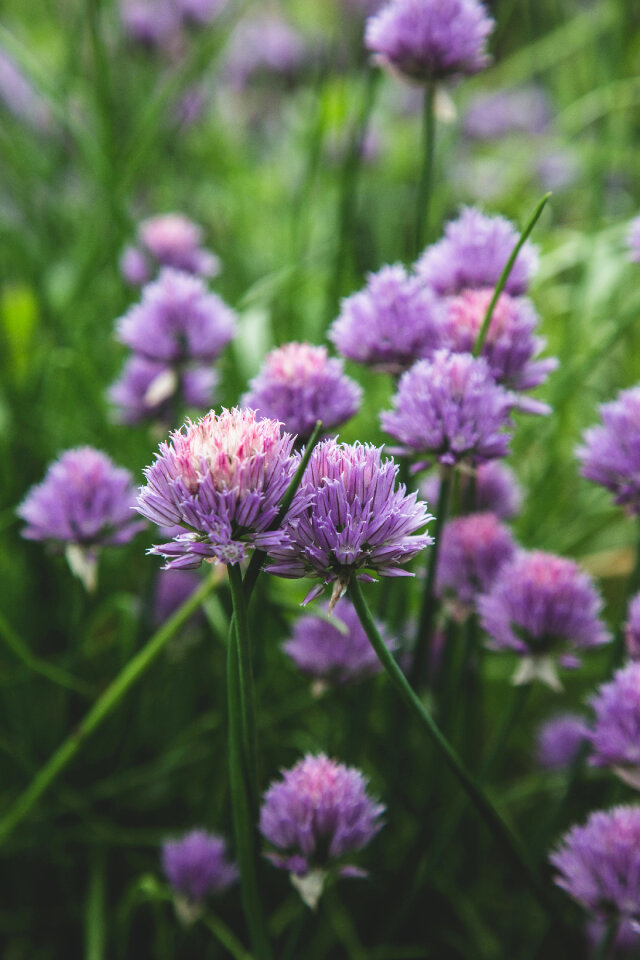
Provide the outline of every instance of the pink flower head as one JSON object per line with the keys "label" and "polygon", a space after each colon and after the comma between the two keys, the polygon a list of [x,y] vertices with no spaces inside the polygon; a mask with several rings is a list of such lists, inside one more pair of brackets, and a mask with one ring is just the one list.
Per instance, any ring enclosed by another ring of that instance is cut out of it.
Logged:
{"label": "pink flower head", "polygon": [[147,283],[161,267],[169,267],[209,279],[220,272],[220,261],[212,252],[202,247],[203,231],[201,227],[182,214],[171,212],[146,219],[140,223],[137,233],[137,245],[126,249],[120,266],[126,280],[135,285]]}
{"label": "pink flower head", "polygon": [[513,557],[515,546],[511,532],[491,513],[475,513],[456,518],[446,523],[442,536],[440,557],[436,585],[437,594],[451,597],[455,608],[461,615],[465,615],[474,608],[477,596],[489,590],[503,565]]}

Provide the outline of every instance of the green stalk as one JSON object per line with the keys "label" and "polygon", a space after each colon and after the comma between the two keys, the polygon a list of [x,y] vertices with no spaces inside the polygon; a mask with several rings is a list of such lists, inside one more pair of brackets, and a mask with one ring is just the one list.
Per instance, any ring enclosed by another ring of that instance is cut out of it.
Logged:
{"label": "green stalk", "polygon": [[594,960],[607,960],[611,953],[616,937],[618,929],[618,920],[611,920],[607,926],[603,934],[602,938],[594,955]]}
{"label": "green stalk", "polygon": [[481,353],[489,328],[494,310],[498,300],[505,287],[514,264],[520,251],[532,232],[543,210],[552,194],[548,192],[541,199],[533,212],[513,250],[500,276],[487,310],[473,350],[473,355],[477,357]]}
{"label": "green stalk", "polygon": [[433,176],[435,145],[435,106],[436,86],[435,82],[429,82],[424,90],[423,111],[423,129],[422,164],[419,182],[416,209],[415,255],[418,256],[422,251],[425,241],[429,239],[431,202],[433,186]]}
{"label": "green stalk", "polygon": [[234,960],[253,960],[252,956],[248,953],[232,931],[224,922],[221,918],[214,914],[208,913],[201,917],[201,922],[216,938]]}
{"label": "green stalk", "polygon": [[498,812],[484,790],[466,768],[407,680],[383,641],[368,608],[358,581],[354,578],[349,585],[349,595],[363,627],[381,663],[399,695],[407,707],[418,720],[457,779],[470,800],[514,866],[519,871],[527,885],[548,914],[555,914],[555,908],[547,889],[529,863],[527,855],[522,845]]}
{"label": "green stalk", "polygon": [[449,468],[441,476],[438,500],[436,510],[434,534],[434,542],[428,554],[428,564],[426,581],[418,627],[411,676],[412,683],[419,687],[423,684],[426,672],[426,664],[433,626],[438,604],[435,595],[435,587],[440,544],[448,512],[451,495],[453,474]]}
{"label": "green stalk", "polygon": [[228,564],[227,569],[232,596],[234,617],[232,622],[231,633],[237,646],[238,664],[238,683],[241,718],[241,748],[249,792],[250,806],[255,820],[257,816],[259,802],[258,789],[256,715],[251,646],[249,633],[245,594],[243,588],[241,569],[238,564]]}
{"label": "green stalk", "polygon": [[87,740],[118,705],[128,691],[143,675],[215,586],[214,576],[210,575],[202,584],[166,622],[157,630],[146,644],[125,666],[94,704],[79,725],[66,739],[36,775],[28,786],[0,821],[0,846],[4,843],[18,824],[24,819],[44,793],[66,768]]}
{"label": "green stalk", "polygon": [[0,612],[0,636],[4,641],[9,649],[16,655],[29,670],[44,677],[58,685],[90,699],[93,694],[93,687],[81,679],[75,677],[63,670],[34,655],[6,619]]}

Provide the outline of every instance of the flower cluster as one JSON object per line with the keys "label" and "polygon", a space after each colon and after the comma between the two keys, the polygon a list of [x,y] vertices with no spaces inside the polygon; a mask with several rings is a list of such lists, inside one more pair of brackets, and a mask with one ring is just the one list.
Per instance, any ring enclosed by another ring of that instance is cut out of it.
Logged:
{"label": "flower cluster", "polygon": [[342,361],[329,357],[325,347],[293,342],[271,351],[267,356],[259,373],[250,383],[250,389],[242,399],[242,405],[256,410],[260,416],[281,421],[288,432],[298,436],[299,441],[306,441],[312,433],[318,420],[322,421],[323,431],[329,432],[356,414],[361,402],[362,391],[357,383],[345,375]]}
{"label": "flower cluster", "polygon": [[640,514],[640,387],[634,387],[620,393],[616,400],[605,404],[600,409],[602,424],[588,429],[584,435],[584,444],[576,451],[582,463],[581,473],[584,477],[603,486],[614,494],[614,502],[632,514]]}
{"label": "flower cluster", "polygon": [[210,251],[201,246],[203,235],[203,229],[181,213],[167,213],[150,218],[140,223],[137,233],[137,245],[126,247],[121,260],[122,275],[127,282],[135,286],[145,285],[164,267],[170,267],[183,272],[207,278],[215,276],[220,270],[220,260]]}
{"label": "flower cluster", "polygon": [[178,839],[164,842],[162,850],[162,859],[163,869],[168,881],[178,896],[185,899],[188,906],[197,908],[207,896],[220,894],[237,881],[238,873],[237,868],[228,858],[227,847],[224,839],[214,834],[198,829],[191,832]]}
{"label": "flower cluster", "polygon": [[489,590],[503,565],[511,559],[515,551],[515,544],[509,530],[492,513],[473,513],[451,520],[445,525],[441,542],[436,584],[436,592],[450,600],[456,614],[463,618],[474,609],[477,597]]}
{"label": "flower cluster", "polygon": [[125,34],[131,42],[147,48],[164,50],[168,53],[179,46],[181,33],[185,28],[205,27],[218,16],[227,0],[121,0],[120,15]]}
{"label": "flower cluster", "polygon": [[593,750],[591,763],[597,766],[613,768],[620,777],[635,788],[640,790],[640,663],[633,662],[615,673],[611,681],[601,686],[591,703],[595,716],[591,737]]}
{"label": "flower cluster", "polygon": [[548,770],[559,770],[569,768],[588,739],[588,728],[584,717],[571,713],[563,713],[552,717],[541,725],[537,734],[536,753],[538,765],[542,768]]}
{"label": "flower cluster", "polygon": [[625,626],[625,636],[626,650],[628,655],[631,660],[640,660],[640,594],[636,594],[629,604],[627,619]]}

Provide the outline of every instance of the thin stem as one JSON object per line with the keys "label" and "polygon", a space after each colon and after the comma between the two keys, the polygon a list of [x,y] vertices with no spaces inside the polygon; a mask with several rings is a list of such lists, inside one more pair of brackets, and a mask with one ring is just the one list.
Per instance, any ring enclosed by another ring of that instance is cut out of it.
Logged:
{"label": "thin stem", "polygon": [[552,194],[548,191],[539,202],[519,238],[501,274],[488,307],[475,343],[473,351],[474,356],[480,356],[489,328],[494,310],[498,300],[505,287],[519,252],[532,232],[543,210]]}
{"label": "thin stem", "polygon": [[105,912],[105,858],[103,849],[99,847],[91,851],[90,862],[89,880],[85,910],[85,945],[84,956],[85,960],[104,960],[105,955],[106,937]]}
{"label": "thin stem", "polygon": [[238,659],[238,682],[240,698],[241,722],[241,746],[246,775],[250,793],[250,803],[255,820],[258,808],[257,739],[255,701],[251,646],[248,624],[245,594],[243,588],[241,569],[238,564],[228,564],[227,569],[232,596],[234,616],[232,628],[237,643]]}
{"label": "thin stem", "polygon": [[252,960],[251,954],[246,950],[232,931],[219,916],[210,913],[201,916],[201,921],[206,928],[211,932],[234,960]]}
{"label": "thin stem", "polygon": [[79,725],[65,740],[36,775],[27,788],[18,798],[0,822],[0,846],[5,842],[15,828],[27,815],[45,792],[62,773],[88,739],[121,701],[125,695],[147,670],[212,590],[217,582],[211,574],[202,584],[165,623],[157,630],[146,644],[125,666],[94,704]]}
{"label": "thin stem", "polygon": [[368,608],[358,581],[354,578],[349,585],[349,595],[363,627],[381,663],[404,703],[419,721],[468,796],[480,815],[540,903],[548,913],[555,914],[555,908],[547,889],[529,863],[527,855],[520,842],[500,815],[483,789],[466,768],[407,680],[383,641]]}
{"label": "thin stem", "polygon": [[429,645],[438,604],[435,595],[435,587],[440,545],[450,503],[453,473],[448,469],[442,473],[436,510],[434,534],[434,543],[430,549],[428,559],[427,575],[417,633],[411,677],[412,683],[419,687],[424,683]]}
{"label": "thin stem", "polygon": [[92,686],[81,679],[75,677],[63,670],[34,655],[2,614],[0,612],[0,636],[4,641],[9,649],[18,657],[29,670],[44,677],[54,683],[60,686],[86,697],[91,698],[94,692]]}
{"label": "thin stem", "polygon": [[618,920],[611,920],[607,926],[604,932],[594,956],[593,960],[607,960],[610,954],[616,938],[618,930]]}
{"label": "thin stem", "polygon": [[435,103],[436,87],[435,83],[431,82],[425,87],[423,105],[423,127],[422,164],[418,188],[416,212],[415,255],[419,255],[425,243],[429,238],[431,200],[433,184],[433,174],[435,147]]}
{"label": "thin stem", "polygon": [[496,760],[503,752],[510,733],[517,722],[527,702],[532,688],[532,683],[518,686],[514,689],[510,704],[505,712],[502,723],[490,746],[481,768],[481,779],[486,779],[490,773]]}

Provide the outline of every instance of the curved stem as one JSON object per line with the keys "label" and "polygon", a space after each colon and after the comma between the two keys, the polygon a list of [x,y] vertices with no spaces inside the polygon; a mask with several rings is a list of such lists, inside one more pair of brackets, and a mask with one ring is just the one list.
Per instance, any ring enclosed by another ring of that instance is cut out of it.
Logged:
{"label": "curved stem", "polygon": [[234,960],[252,960],[252,956],[246,950],[229,927],[223,922],[221,918],[214,914],[208,913],[201,917],[201,921],[206,928],[211,932]]}
{"label": "curved stem", "polygon": [[415,255],[418,256],[429,237],[431,198],[432,194],[435,145],[435,104],[436,84],[431,82],[425,87],[423,105],[423,127],[422,164],[418,188],[416,212]]}
{"label": "curved stem", "polygon": [[555,907],[551,900],[547,889],[534,871],[520,842],[500,815],[483,789],[466,768],[421,701],[410,685],[380,636],[367,605],[358,581],[353,579],[349,587],[349,595],[363,627],[381,663],[404,703],[418,720],[459,782],[480,815],[540,903],[548,913],[555,914]]}

